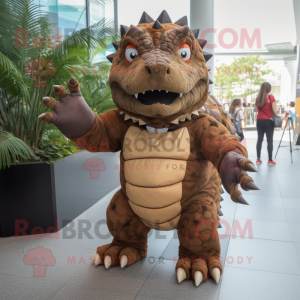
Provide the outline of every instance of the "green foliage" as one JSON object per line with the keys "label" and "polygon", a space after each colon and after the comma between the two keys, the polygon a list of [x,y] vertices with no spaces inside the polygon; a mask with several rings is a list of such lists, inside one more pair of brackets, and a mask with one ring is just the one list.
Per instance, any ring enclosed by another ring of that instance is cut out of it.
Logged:
{"label": "green foliage", "polygon": [[220,93],[220,91],[218,97],[222,96],[230,100],[237,97],[243,97],[251,96],[251,103],[256,98],[252,97],[258,93],[261,85],[265,80],[266,75],[275,75],[274,71],[268,68],[266,61],[262,59],[259,55],[248,55],[235,59],[231,65],[222,64],[218,71],[216,75],[215,73],[216,94],[218,94],[218,88],[224,92]]}
{"label": "green foliage", "polygon": [[43,136],[43,138],[40,144],[39,148],[33,147],[35,153],[39,160],[44,161],[50,164],[54,163],[58,160],[63,160],[63,157],[70,155],[78,151],[76,144],[65,138],[63,134],[55,127],[55,128],[47,130]]}
{"label": "green foliage", "polygon": [[[100,52],[106,50],[106,45],[118,39],[117,29],[112,20],[101,20],[88,28],[77,31],[75,26],[74,31],[70,36],[64,37],[60,42],[60,37],[49,46],[46,42],[47,38],[57,34],[50,31],[53,26],[46,17],[46,13],[41,10],[39,6],[35,5],[33,0],[1,0],[0,5],[0,129],[10,133],[36,151],[35,159],[50,161],[61,158],[61,155],[68,155],[74,151],[69,141],[51,124],[45,124],[38,119],[38,115],[49,110],[43,105],[41,98],[45,96],[53,96],[52,85],[59,84],[66,87],[66,83],[71,76],[75,76],[80,82],[83,95],[92,109],[98,113],[104,112],[114,107],[108,83],[108,78],[110,63],[94,63],[93,58]],[[93,3],[97,5],[103,5],[111,0],[90,0],[88,4]],[[21,38],[25,36],[27,45],[22,44],[16,36]],[[18,158],[26,160],[31,158],[23,153]],[[59,149],[57,154],[53,154],[55,147]],[[40,36],[45,39],[34,40],[34,38]],[[19,161],[12,156],[14,163]],[[61,44],[57,47],[53,47],[53,45]],[[5,154],[0,154],[0,159]]]}
{"label": "green foliage", "polygon": [[12,164],[16,164],[20,161],[29,160],[36,160],[38,159],[35,155],[30,147],[23,141],[19,139],[12,134],[5,131],[0,130],[0,171],[3,167],[4,170],[7,166],[9,168]]}

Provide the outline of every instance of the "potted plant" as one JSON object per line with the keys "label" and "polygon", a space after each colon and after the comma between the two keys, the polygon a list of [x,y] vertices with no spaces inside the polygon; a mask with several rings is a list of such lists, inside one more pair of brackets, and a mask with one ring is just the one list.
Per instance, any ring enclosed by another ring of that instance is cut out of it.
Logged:
{"label": "potted plant", "polygon": [[[91,26],[74,32],[67,37],[54,36],[51,29],[53,26],[46,17],[45,12],[31,0],[2,0],[0,4],[0,152],[0,237],[15,235],[18,228],[27,234],[40,233],[50,227],[55,228],[58,213],[57,208],[55,185],[55,161],[63,159],[79,150],[76,145],[63,136],[54,126],[40,122],[37,116],[47,110],[40,99],[44,96],[53,96],[52,86],[56,84],[65,85],[70,76],[74,76],[81,82],[83,95],[92,109],[97,113],[104,112],[114,107],[110,92],[107,86],[108,76],[110,66],[105,62],[94,63],[93,58],[100,51],[105,51],[106,45],[116,38],[117,32],[113,21],[102,20]],[[95,4],[103,5],[108,0],[94,0]]]}

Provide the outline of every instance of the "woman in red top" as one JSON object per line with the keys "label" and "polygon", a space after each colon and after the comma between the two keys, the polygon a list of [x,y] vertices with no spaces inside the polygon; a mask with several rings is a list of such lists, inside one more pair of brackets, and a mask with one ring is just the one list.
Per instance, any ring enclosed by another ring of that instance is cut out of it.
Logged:
{"label": "woman in red top", "polygon": [[273,141],[274,127],[272,119],[273,115],[277,116],[278,112],[277,113],[276,102],[274,96],[269,94],[271,91],[271,86],[269,82],[264,82],[261,87],[255,104],[257,113],[257,130],[258,134],[257,149],[257,164],[261,164],[262,162],[260,157],[263,139],[266,132],[268,147],[268,154],[269,158],[268,165],[277,165],[272,159],[273,145]]}

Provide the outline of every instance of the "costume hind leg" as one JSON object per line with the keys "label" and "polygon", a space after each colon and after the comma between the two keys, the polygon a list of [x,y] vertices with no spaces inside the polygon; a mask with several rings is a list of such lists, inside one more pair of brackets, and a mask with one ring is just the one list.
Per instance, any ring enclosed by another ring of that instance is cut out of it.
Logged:
{"label": "costume hind leg", "polygon": [[120,267],[129,266],[147,256],[147,235],[150,230],[132,210],[125,195],[122,190],[118,190],[113,197],[107,209],[107,224],[110,232],[114,238],[111,244],[109,244],[98,247],[96,253],[94,254],[95,264],[104,264],[106,268],[113,266],[122,265]]}
{"label": "costume hind leg", "polygon": [[220,244],[217,229],[219,222],[218,207],[220,199],[220,186],[217,172],[215,172],[208,184],[204,186],[201,192],[191,197],[187,203],[183,208],[178,228],[178,235],[180,243],[179,250],[179,259],[176,266],[177,275],[179,282],[185,279],[194,279],[196,285],[206,281],[210,276],[214,277],[217,282],[222,272],[222,266],[220,262]]}

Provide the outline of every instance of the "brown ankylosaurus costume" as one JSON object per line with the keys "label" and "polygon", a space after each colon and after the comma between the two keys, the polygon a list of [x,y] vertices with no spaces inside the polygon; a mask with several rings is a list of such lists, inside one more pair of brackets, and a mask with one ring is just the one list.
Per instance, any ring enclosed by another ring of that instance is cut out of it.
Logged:
{"label": "brown ankylosaurus costume", "polygon": [[220,261],[220,244],[217,230],[218,224],[221,181],[234,202],[247,204],[238,188],[239,183],[244,190],[258,189],[244,170],[257,171],[247,157],[247,152],[234,135],[234,130],[228,118],[215,98],[208,94],[210,80],[205,63],[212,55],[202,50],[206,42],[197,38],[200,30],[190,30],[185,16],[173,24],[167,13],[163,11],[156,21],[144,12],[138,26],[125,27],[121,25],[122,41],[113,43],[117,51],[108,57],[112,64],[109,82],[117,109],[95,116],[81,95],[78,82],[74,77],[68,81],[69,95],[63,86],[53,86],[53,92],[60,99],[60,103],[50,97],[43,98],[43,103],[55,113],[46,112],[39,116],[42,121],[53,123],[69,138],[91,152],[101,151],[101,145],[109,145],[109,151],[115,152],[120,151],[121,169],[121,188],[113,197],[107,209],[107,225],[114,238],[111,244],[99,247],[94,255],[95,265],[104,264],[107,268],[111,266],[129,266],[147,256],[147,235],[151,228],[163,230],[177,229],[180,243],[179,250],[179,259],[176,266],[177,277],[179,282],[185,279],[193,279],[197,286],[211,276],[218,282],[223,270]]}

